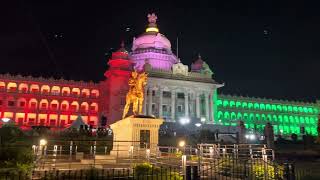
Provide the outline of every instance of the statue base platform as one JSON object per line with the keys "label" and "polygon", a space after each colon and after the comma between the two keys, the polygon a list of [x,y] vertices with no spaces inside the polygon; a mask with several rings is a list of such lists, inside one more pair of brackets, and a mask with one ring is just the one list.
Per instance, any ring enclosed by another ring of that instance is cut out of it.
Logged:
{"label": "statue base platform", "polygon": [[113,148],[110,153],[110,155],[121,157],[126,157],[142,154],[149,149],[151,153],[155,153],[157,149],[159,138],[159,130],[160,126],[163,122],[163,119],[158,119],[152,116],[137,115],[135,116],[131,116],[118,121],[110,125],[113,132]]}

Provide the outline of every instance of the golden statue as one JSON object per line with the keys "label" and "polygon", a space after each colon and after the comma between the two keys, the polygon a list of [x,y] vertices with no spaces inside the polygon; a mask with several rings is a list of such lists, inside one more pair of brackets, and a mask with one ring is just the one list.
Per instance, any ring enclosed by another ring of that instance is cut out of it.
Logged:
{"label": "golden statue", "polygon": [[129,88],[129,90],[126,96],[126,105],[125,105],[122,118],[124,119],[125,118],[127,114],[131,104],[133,104],[133,114],[136,115],[141,114],[142,112],[143,103],[144,97],[144,88],[147,83],[147,73],[144,72],[139,74],[139,73],[135,71],[131,73],[131,76],[128,82]]}

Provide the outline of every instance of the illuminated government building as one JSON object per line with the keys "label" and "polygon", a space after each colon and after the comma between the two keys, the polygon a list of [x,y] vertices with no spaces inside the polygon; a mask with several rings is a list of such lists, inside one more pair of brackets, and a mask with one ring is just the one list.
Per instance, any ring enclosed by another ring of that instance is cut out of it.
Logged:
{"label": "illuminated government building", "polygon": [[121,118],[125,101],[125,97],[128,90],[128,80],[132,70],[144,71],[148,72],[148,82],[145,91],[145,97],[143,109],[144,114],[163,118],[168,122],[177,122],[183,119],[197,120],[213,126],[236,126],[238,121],[243,120],[247,128],[254,129],[261,131],[268,121],[274,126],[275,134],[301,134],[303,130],[308,133],[316,135],[320,102],[309,103],[225,95],[218,95],[217,90],[225,85],[213,80],[213,74],[208,64],[199,56],[192,64],[190,68],[182,63],[178,57],[171,51],[171,43],[164,35],[160,33],[156,23],[157,17],[153,14],[148,16],[149,23],[144,33],[133,39],[132,48],[130,52],[125,49],[123,43],[118,51],[114,52],[108,62],[109,68],[105,73],[105,80],[98,83],[56,79],[50,79],[5,75],[0,75],[0,117],[10,119],[23,128],[27,129],[33,126],[48,126],[52,129],[59,129],[68,127],[78,116],[82,117],[83,121],[94,127],[109,125]]}

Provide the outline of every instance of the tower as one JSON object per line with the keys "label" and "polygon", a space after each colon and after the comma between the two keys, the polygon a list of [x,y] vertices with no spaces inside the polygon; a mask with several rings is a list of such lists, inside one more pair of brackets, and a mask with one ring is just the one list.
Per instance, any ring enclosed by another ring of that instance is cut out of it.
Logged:
{"label": "tower", "polygon": [[112,53],[112,57],[108,60],[109,69],[104,73],[106,79],[102,88],[106,93],[103,99],[104,109],[104,113],[107,118],[107,124],[111,124],[117,120],[121,119],[122,112],[125,104],[125,97],[128,90],[128,80],[130,76],[133,69],[133,65],[129,58],[128,53],[124,47],[124,43],[122,41],[120,49]]}

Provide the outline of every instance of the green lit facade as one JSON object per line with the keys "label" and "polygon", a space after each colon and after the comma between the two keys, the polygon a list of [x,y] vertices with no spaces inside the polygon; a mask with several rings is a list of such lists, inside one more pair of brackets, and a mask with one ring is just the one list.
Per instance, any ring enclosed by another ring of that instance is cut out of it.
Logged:
{"label": "green lit facade", "polygon": [[255,130],[259,132],[263,132],[264,127],[268,121],[273,125],[275,134],[290,135],[293,133],[301,135],[302,126],[307,134],[318,135],[317,128],[318,117],[320,106],[320,100],[315,103],[308,103],[291,101],[287,101],[267,99],[225,95],[218,95],[215,100],[215,115],[216,123],[227,126],[236,126],[239,120],[244,121],[246,128]]}

